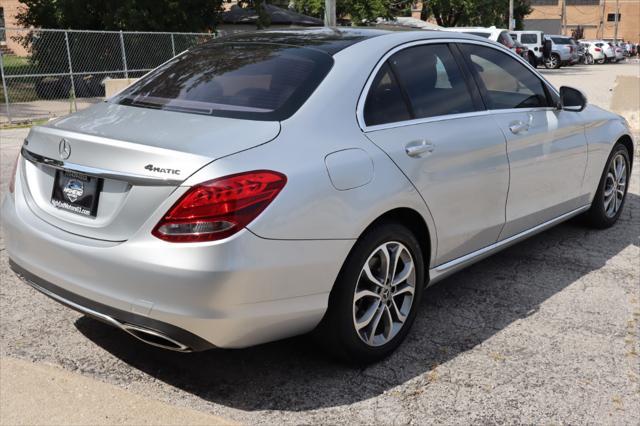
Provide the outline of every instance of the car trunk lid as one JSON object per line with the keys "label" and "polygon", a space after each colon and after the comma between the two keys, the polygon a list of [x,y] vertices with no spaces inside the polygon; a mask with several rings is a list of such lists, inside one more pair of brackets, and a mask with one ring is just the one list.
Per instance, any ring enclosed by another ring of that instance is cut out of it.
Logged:
{"label": "car trunk lid", "polygon": [[[275,138],[280,130],[279,122],[242,120],[132,107],[106,102],[70,116],[31,130],[23,148],[24,163],[23,176],[25,197],[32,210],[42,219],[63,230],[91,238],[113,241],[126,241],[190,175],[214,160],[267,142]],[[96,211],[79,213],[72,199],[78,204],[88,197],[99,181]]]}

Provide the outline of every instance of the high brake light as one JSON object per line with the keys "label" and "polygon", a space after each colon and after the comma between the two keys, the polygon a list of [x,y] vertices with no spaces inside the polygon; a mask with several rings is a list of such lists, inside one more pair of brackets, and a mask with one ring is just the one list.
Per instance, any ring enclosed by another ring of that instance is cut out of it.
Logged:
{"label": "high brake light", "polygon": [[169,242],[199,242],[219,240],[231,236],[243,228],[259,215],[273,200],[286,184],[287,179],[285,175],[273,171],[260,170],[231,175],[213,180],[194,186],[177,201],[156,226],[152,232],[156,237]]}

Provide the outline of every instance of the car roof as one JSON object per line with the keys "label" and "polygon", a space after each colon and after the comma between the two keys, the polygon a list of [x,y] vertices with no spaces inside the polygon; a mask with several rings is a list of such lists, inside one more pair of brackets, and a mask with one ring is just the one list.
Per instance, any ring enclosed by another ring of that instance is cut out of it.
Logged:
{"label": "car roof", "polygon": [[[246,43],[281,44],[310,48],[322,51],[330,55],[334,55],[346,48],[367,40],[380,37],[395,37],[400,38],[404,41],[447,38],[452,38],[468,40],[476,40],[480,38],[463,32],[442,31],[407,28],[382,29],[362,28],[346,28],[306,28],[265,30],[253,32],[245,32],[228,35],[217,38],[206,44],[223,43]],[[483,28],[488,31],[496,30]]]}
{"label": "car roof", "polygon": [[261,31],[237,33],[221,37],[212,42],[222,42],[258,43],[279,44],[313,48],[332,55],[348,47],[361,41],[393,32],[388,30],[353,28],[338,29],[334,28],[314,28],[312,29],[301,28],[297,29],[265,30]]}

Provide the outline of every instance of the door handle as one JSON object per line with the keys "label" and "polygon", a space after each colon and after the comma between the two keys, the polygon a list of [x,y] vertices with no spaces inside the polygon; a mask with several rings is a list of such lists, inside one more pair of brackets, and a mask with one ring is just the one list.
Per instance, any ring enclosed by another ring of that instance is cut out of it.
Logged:
{"label": "door handle", "polygon": [[526,131],[529,129],[529,123],[525,123],[521,121],[514,121],[516,122],[512,122],[509,126],[510,131],[514,134],[517,134],[521,132]]}
{"label": "door handle", "polygon": [[432,143],[426,140],[419,140],[413,141],[408,143],[405,147],[405,151],[408,156],[413,157],[420,157],[422,154],[434,152],[433,151],[435,147]]}
{"label": "door handle", "polygon": [[511,122],[509,126],[510,131],[514,134],[517,134],[521,132],[528,131],[533,122],[534,116],[533,118],[533,114],[529,113],[527,122],[525,122],[518,120]]}

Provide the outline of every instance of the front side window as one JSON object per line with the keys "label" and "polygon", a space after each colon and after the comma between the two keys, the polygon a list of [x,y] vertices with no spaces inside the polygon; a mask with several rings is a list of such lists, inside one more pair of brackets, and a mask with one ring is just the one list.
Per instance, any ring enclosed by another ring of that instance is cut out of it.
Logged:
{"label": "front side window", "polygon": [[551,37],[552,41],[556,44],[561,45],[567,45],[572,44],[571,41],[571,39],[562,37]]}
{"label": "front side window", "polygon": [[546,91],[541,80],[524,65],[507,54],[492,48],[471,45],[461,44],[462,49],[473,68],[481,85],[484,86],[488,104],[490,109],[502,109],[544,107],[549,106]]}
{"label": "front side window", "polygon": [[473,100],[463,75],[448,46],[444,44],[432,44],[407,48],[393,55],[388,62],[397,76],[400,84],[407,94],[411,110],[415,118],[422,118],[475,111]]}
{"label": "front side window", "polygon": [[125,105],[147,108],[256,120],[283,120],[292,115],[306,100],[332,67],[333,59],[328,54],[307,48],[283,45],[246,43],[240,44],[215,42],[188,51],[156,69],[116,97],[113,101]]}

